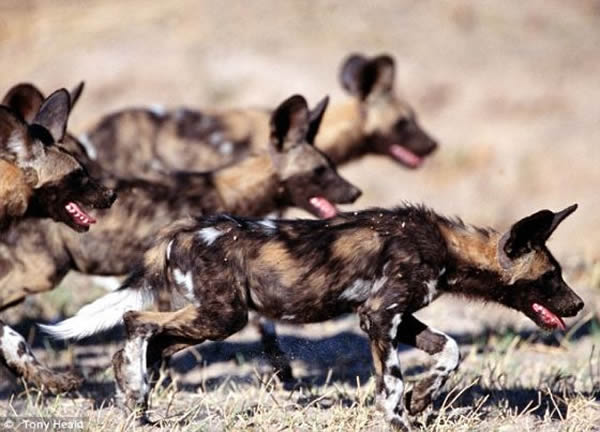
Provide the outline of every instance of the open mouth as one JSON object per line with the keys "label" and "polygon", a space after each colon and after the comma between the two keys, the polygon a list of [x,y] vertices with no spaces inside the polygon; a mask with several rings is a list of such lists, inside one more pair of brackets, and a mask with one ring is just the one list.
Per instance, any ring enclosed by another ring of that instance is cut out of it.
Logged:
{"label": "open mouth", "polygon": [[564,322],[562,318],[553,313],[545,307],[537,303],[533,303],[532,306],[533,311],[535,312],[537,316],[547,329],[554,329],[559,328],[563,331],[565,331],[566,327]]}
{"label": "open mouth", "polygon": [[390,154],[397,160],[401,162],[407,166],[411,168],[418,168],[424,162],[424,158],[417,155],[404,147],[397,144],[392,144],[389,149]]}
{"label": "open mouth", "polygon": [[323,197],[313,197],[309,199],[310,205],[316,210],[320,218],[326,219],[334,217],[337,215],[337,211],[336,207],[325,198]]}
{"label": "open mouth", "polygon": [[96,223],[96,220],[84,211],[74,202],[69,202],[65,207],[66,210],[71,217],[74,223],[80,226],[88,228],[92,224]]}

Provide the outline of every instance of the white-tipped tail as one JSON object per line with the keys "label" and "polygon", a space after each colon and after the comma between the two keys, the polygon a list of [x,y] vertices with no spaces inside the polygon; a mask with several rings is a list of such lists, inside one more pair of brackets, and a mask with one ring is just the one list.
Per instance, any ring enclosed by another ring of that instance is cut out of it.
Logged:
{"label": "white-tipped tail", "polygon": [[56,339],[81,339],[109,329],[121,323],[124,315],[128,311],[137,311],[143,309],[152,302],[153,298],[152,291],[144,289],[125,288],[110,293],[91,303],[80,309],[76,315],[54,325],[38,325],[44,332]]}

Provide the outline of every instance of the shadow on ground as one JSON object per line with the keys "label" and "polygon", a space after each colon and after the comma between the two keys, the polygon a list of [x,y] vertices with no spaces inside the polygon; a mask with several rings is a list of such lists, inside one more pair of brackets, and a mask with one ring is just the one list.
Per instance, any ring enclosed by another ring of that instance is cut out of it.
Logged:
{"label": "shadow on ground", "polygon": [[[364,384],[372,375],[372,366],[369,345],[364,335],[350,331],[344,331],[333,335],[316,339],[285,335],[280,337],[280,344],[292,359],[302,362],[307,373],[297,382],[291,384],[286,388],[319,386],[328,382],[344,383],[354,387],[359,383]],[[483,397],[489,397],[483,406],[500,405],[520,411],[531,410],[531,414],[542,417],[547,411],[557,418],[566,415],[566,406],[560,394],[539,393],[538,389],[522,387],[510,387],[502,389],[491,389],[476,384],[459,396],[452,406],[458,408],[471,408]],[[208,364],[233,362],[237,365],[264,359],[264,352],[259,340],[249,342],[227,341],[202,344],[179,354],[171,362],[170,368],[177,373],[185,374]],[[77,350],[77,359],[81,361],[93,357],[97,357],[97,365],[84,371],[89,378],[79,392],[82,396],[97,400],[97,407],[109,400],[114,391],[114,383],[95,378],[110,366],[109,345],[113,350],[122,340],[122,329],[116,329],[111,332],[85,341]],[[451,335],[462,345],[477,345],[485,352],[492,349],[489,343],[490,338],[514,335],[533,342],[557,346],[560,341],[556,334],[533,331],[514,332],[507,330],[500,332],[493,329],[486,329],[481,332]],[[200,382],[183,381],[179,385],[181,391],[193,392],[214,390],[227,382],[246,383],[256,383],[256,376],[252,374],[240,375],[225,373]],[[5,400],[23,391],[21,383],[13,379],[1,379],[0,398]],[[577,330],[570,338],[575,340],[598,332],[598,322],[594,320],[587,323]],[[405,375],[409,377],[424,371],[425,364],[404,369]],[[25,332],[34,323],[22,322],[13,327],[20,332]],[[349,400],[321,401],[321,405],[328,403],[351,405],[355,401]],[[38,334],[34,339],[34,347],[44,347],[44,338]],[[315,401],[308,398],[297,402],[309,404]],[[53,347],[59,350],[65,345],[52,343]],[[445,393],[438,400],[438,404],[449,394]],[[600,401],[600,394],[590,395]],[[58,371],[67,367],[57,367]],[[5,371],[3,377],[9,377]],[[400,347],[405,350],[410,348]]]}

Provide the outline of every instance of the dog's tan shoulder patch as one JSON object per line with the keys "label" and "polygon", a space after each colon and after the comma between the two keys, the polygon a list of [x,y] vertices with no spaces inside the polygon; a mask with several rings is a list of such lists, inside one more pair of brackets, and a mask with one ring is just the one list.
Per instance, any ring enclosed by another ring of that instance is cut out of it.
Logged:
{"label": "dog's tan shoulder patch", "polygon": [[293,286],[299,279],[302,273],[301,264],[290,254],[288,249],[283,243],[276,241],[266,243],[260,247],[256,261],[262,268],[278,273],[281,281],[285,286]]}
{"label": "dog's tan shoulder patch", "polygon": [[0,219],[7,217],[15,217],[20,216],[25,213],[30,198],[33,192],[32,188],[28,183],[25,175],[22,170],[12,163],[4,160],[0,159]]}
{"label": "dog's tan shoulder patch", "polygon": [[361,257],[367,253],[371,253],[379,249],[381,244],[381,239],[376,231],[368,228],[357,228],[351,232],[343,235],[336,239],[332,246],[332,250],[333,256],[341,259],[345,261],[351,261]]}

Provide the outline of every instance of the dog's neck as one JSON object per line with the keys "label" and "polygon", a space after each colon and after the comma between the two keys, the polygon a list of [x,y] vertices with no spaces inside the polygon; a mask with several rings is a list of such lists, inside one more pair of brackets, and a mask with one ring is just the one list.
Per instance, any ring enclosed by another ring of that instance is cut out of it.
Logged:
{"label": "dog's neck", "polygon": [[448,262],[446,269],[446,284],[448,292],[461,295],[470,298],[488,301],[501,301],[502,288],[510,277],[510,272],[501,265],[498,254],[498,243],[501,237],[499,233],[493,230],[483,229],[465,225],[459,222],[445,220],[438,222],[439,230],[447,246]]}
{"label": "dog's neck", "polygon": [[316,138],[316,146],[321,150],[337,165],[349,162],[362,156],[366,153],[366,144],[363,130],[364,120],[364,114],[360,104],[357,100],[353,99],[342,105],[337,105],[326,111],[323,120]]}
{"label": "dog's neck", "polygon": [[231,166],[218,170],[213,173],[214,184],[217,192],[222,202],[222,206],[227,212],[251,216],[260,216],[277,209],[283,190],[271,158],[267,151],[260,154],[251,156]]}

